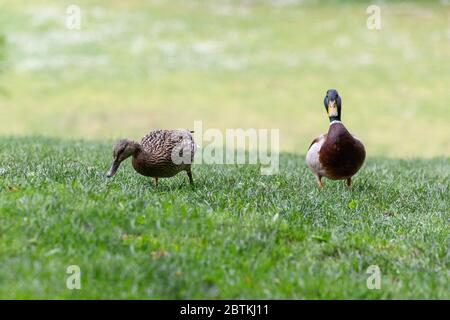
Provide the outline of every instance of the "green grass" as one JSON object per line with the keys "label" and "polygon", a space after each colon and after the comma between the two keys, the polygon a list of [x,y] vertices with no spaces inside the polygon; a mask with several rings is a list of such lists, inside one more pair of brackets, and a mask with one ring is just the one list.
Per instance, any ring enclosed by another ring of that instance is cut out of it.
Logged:
{"label": "green grass", "polygon": [[148,0],[111,1],[107,0],[77,0],[82,10],[82,30],[72,31],[65,27],[66,7],[74,1],[38,0],[29,1],[3,0],[0,12],[0,38],[4,38],[4,72],[0,79],[0,134],[43,135],[97,139],[125,136],[138,138],[153,128],[190,128],[195,120],[202,120],[207,128],[282,128],[280,144],[283,150],[300,154],[305,152],[311,140],[327,128],[322,100],[327,88],[338,88],[343,98],[343,117],[350,129],[364,141],[371,155],[387,155],[393,157],[419,157],[450,156],[449,124],[450,79],[448,19],[450,7],[442,1],[386,1],[379,3],[382,15],[382,31],[368,30],[366,9],[374,1],[291,1],[292,5],[275,5],[276,1],[266,0],[244,1]]}
{"label": "green grass", "polygon": [[[325,189],[318,190],[302,156],[284,154],[281,158],[281,173],[273,176],[260,176],[258,166],[214,166],[198,165],[194,167],[195,187],[190,188],[184,173],[172,179],[162,180],[157,188],[146,178],[134,173],[129,162],[123,165],[112,181],[105,178],[111,155],[111,142],[91,142],[29,137],[30,138],[0,138],[0,298],[139,298],[150,299],[173,298],[286,298],[291,299],[314,298],[432,298],[449,299],[449,276],[448,235],[450,159],[446,158],[399,160],[371,156],[354,181],[354,188],[348,191],[342,182],[325,181]],[[70,291],[66,287],[66,267],[73,264],[81,266],[83,289]],[[381,290],[368,290],[366,286],[366,269],[371,265],[379,265],[382,275]]]}
{"label": "green grass", "polygon": [[[65,28],[66,7],[74,1],[38,0],[2,0],[0,15],[0,298],[449,298],[449,229],[450,122],[449,5],[444,1],[381,1],[382,30],[376,31],[366,29],[366,9],[373,1],[248,1],[154,0],[142,1],[78,0],[82,13],[82,29],[76,32]],[[194,166],[195,188],[190,187],[184,174],[161,182],[158,188],[132,170],[128,162],[112,181],[104,178],[111,159],[111,138],[122,136],[138,139],[154,128],[192,128],[195,120],[203,120],[203,128],[280,128],[281,173],[273,177],[260,176],[258,166]],[[346,190],[344,183],[326,181],[325,189],[318,190],[304,163],[304,154],[312,139],[328,129],[322,101],[327,88],[337,88],[343,98],[343,119],[348,128],[365,142],[368,160],[355,180],[353,190]],[[67,265],[80,265],[82,273],[82,291],[70,291],[65,286]],[[368,290],[366,269],[377,264],[382,272],[382,290]]]}

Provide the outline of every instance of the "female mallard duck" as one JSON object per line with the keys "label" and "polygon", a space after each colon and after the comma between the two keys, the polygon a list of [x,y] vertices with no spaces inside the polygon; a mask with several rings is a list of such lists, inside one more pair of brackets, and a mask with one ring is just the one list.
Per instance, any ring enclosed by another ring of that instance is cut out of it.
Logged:
{"label": "female mallard duck", "polygon": [[364,146],[360,140],[351,134],[350,134],[341,121],[341,98],[335,89],[328,90],[324,100],[324,104],[328,114],[330,122],[328,133],[323,134],[315,139],[310,146],[306,158],[307,164],[315,176],[319,187],[323,187],[321,179],[324,177],[334,180],[341,180],[345,179],[349,188],[352,184],[352,176],[358,172],[364,162],[366,153]]}
{"label": "female mallard duck", "polygon": [[141,142],[139,143],[126,139],[121,139],[113,146],[113,162],[107,174],[108,178],[113,176],[116,172],[121,162],[131,156],[133,168],[142,175],[154,178],[157,186],[159,178],[171,177],[182,171],[186,171],[189,178],[190,183],[193,184],[193,180],[191,170],[191,166],[196,148],[191,132],[184,129],[176,130],[160,130],[152,131],[142,138]]}

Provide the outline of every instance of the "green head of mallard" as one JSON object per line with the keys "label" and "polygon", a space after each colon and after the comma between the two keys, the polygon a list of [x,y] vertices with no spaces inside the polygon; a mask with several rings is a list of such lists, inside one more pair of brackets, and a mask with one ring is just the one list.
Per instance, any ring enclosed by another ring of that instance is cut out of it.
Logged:
{"label": "green head of mallard", "polygon": [[117,171],[120,165],[120,163],[131,156],[135,156],[139,152],[140,148],[139,144],[133,141],[126,139],[120,139],[113,147],[113,161],[111,166],[107,174],[108,178],[112,177]]}
{"label": "green head of mallard", "polygon": [[330,120],[330,122],[337,121],[341,121],[341,98],[338,93],[337,90],[333,89],[329,89],[327,92],[324,100],[324,104]]}

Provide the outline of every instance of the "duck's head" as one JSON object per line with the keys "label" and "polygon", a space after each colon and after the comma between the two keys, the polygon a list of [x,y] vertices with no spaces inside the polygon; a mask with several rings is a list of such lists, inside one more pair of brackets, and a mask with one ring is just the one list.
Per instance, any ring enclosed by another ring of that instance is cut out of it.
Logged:
{"label": "duck's head", "polygon": [[139,152],[140,148],[139,144],[133,141],[126,139],[122,139],[117,141],[113,147],[113,161],[111,166],[107,174],[108,178],[112,177],[116,172],[119,167],[121,162],[131,156],[135,156]]}
{"label": "duck's head", "polygon": [[329,89],[326,94],[325,98],[324,99],[324,104],[330,120],[330,122],[335,121],[340,121],[341,119],[341,98],[338,93],[337,90],[333,89]]}

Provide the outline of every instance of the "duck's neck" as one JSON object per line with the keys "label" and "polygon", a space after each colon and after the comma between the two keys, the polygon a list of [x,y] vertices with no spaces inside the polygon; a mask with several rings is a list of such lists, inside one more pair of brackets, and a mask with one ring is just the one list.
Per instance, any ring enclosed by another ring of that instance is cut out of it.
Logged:
{"label": "duck's neck", "polygon": [[342,123],[341,120],[336,117],[330,117],[330,126],[334,124],[341,123]]}
{"label": "duck's neck", "polygon": [[334,141],[337,137],[348,134],[348,131],[340,120],[332,120],[334,121],[330,121],[330,124],[328,132],[328,140],[330,141]]}
{"label": "duck's neck", "polygon": [[145,153],[145,152],[142,147],[139,143],[135,143],[134,147],[135,147],[133,155],[132,153],[133,158],[137,158],[139,156],[143,153]]}
{"label": "duck's neck", "polygon": [[136,159],[149,159],[151,156],[150,152],[145,150],[141,147],[143,146],[139,146],[139,148],[137,148],[135,153],[133,154],[133,158]]}

